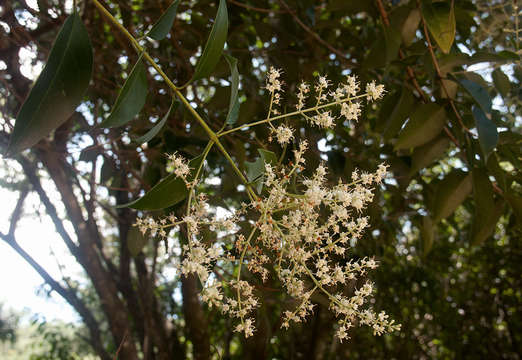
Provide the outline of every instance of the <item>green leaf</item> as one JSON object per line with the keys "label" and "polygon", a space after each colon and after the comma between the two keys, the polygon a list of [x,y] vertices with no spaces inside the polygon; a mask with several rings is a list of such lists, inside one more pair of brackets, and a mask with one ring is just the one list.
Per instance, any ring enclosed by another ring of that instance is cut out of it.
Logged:
{"label": "green leaf", "polygon": [[144,106],[147,94],[147,72],[143,62],[142,56],[141,55],[124,84],[121,90],[111,113],[108,118],[103,121],[99,126],[106,127],[114,127],[121,126],[134,119],[134,118]]}
{"label": "green leaf", "polygon": [[417,8],[413,8],[409,13],[401,28],[401,35],[403,43],[407,46],[411,45],[414,40],[416,36],[416,32],[418,28],[421,18],[420,12]]}
{"label": "green leaf", "polygon": [[435,234],[435,228],[432,219],[428,215],[423,217],[422,227],[421,230],[422,248],[423,256],[427,256],[431,250],[433,245]]}
{"label": "green leaf", "polygon": [[433,201],[432,212],[434,222],[437,222],[451,215],[455,210],[466,198],[472,192],[472,180],[471,175],[459,170],[454,170],[449,174],[438,184]]}
{"label": "green leaf", "polygon": [[87,88],[92,74],[93,57],[91,43],[87,32],[79,15],[75,13],[67,18],[60,31],[51,50],[47,63],[31,90],[26,100],[19,111],[7,151],[10,154],[16,153],[32,146],[45,137],[69,118],[80,103]]}
{"label": "green leaf", "polygon": [[226,119],[226,124],[232,125],[236,122],[238,117],[240,105],[238,97],[239,85],[239,74],[237,66],[237,59],[227,54],[224,54],[226,60],[229,65],[231,73],[231,90],[229,106],[228,113]]}
{"label": "green leaf", "polygon": [[459,78],[458,81],[466,90],[473,98],[476,103],[482,108],[485,113],[491,113],[492,106],[492,102],[490,97],[486,89],[478,83],[474,81],[467,79]]}
{"label": "green leaf", "polygon": [[92,145],[81,150],[79,158],[80,161],[91,162],[95,161],[97,157],[99,154],[99,150],[97,145]]}
{"label": "green leaf", "polygon": [[477,128],[480,146],[485,156],[486,160],[497,145],[499,138],[497,128],[494,122],[489,118],[487,116],[481,108],[476,106],[472,106],[472,112],[475,120],[475,124]]}
{"label": "green leaf", "polygon": [[101,168],[100,175],[100,183],[103,184],[107,183],[108,181],[116,175],[116,171],[113,166],[112,162],[104,158],[103,164]]}
{"label": "green leaf", "polygon": [[[130,203],[120,206],[121,207],[129,207],[140,210],[160,210],[174,205],[184,200],[188,195],[189,191],[183,179],[179,178],[174,174],[170,174],[162,180],[151,189],[142,197]],[[193,180],[197,170],[202,162],[203,156],[200,155],[189,162],[189,166],[191,169],[191,174],[188,178],[188,181]]]}
{"label": "green leaf", "polygon": [[265,164],[277,165],[277,156],[273,152],[266,150],[262,149],[258,149],[259,155],[260,153],[260,158],[258,158],[253,162],[245,162],[246,172],[248,181],[252,184],[256,186],[256,190],[259,194],[262,190],[263,184],[263,177],[265,170]]}
{"label": "green leaf", "polygon": [[137,256],[143,249],[147,243],[148,238],[141,233],[137,227],[132,227],[129,231],[127,237],[127,247],[130,253],[133,257]]}
{"label": "green leaf", "polygon": [[470,233],[470,243],[475,246],[482,244],[495,230],[498,220],[502,214],[504,206],[504,201],[495,202],[493,191],[493,187],[486,171],[484,168],[473,168],[473,197],[475,201],[475,213],[473,217],[473,222]]}
{"label": "green leaf", "polygon": [[401,35],[400,31],[392,27],[386,27],[384,30],[384,34],[386,53],[385,52],[386,64],[394,60],[398,57],[398,53],[401,43]]}
{"label": "green leaf", "polygon": [[515,194],[511,194],[505,193],[504,196],[511,206],[515,215],[515,216],[518,220],[519,225],[522,226],[522,197],[519,196]]}
{"label": "green leaf", "polygon": [[157,40],[161,40],[166,37],[170,30],[172,26],[176,16],[177,12],[177,8],[179,4],[180,0],[174,0],[171,4],[167,9],[161,16],[148,33],[147,36],[153,39]]}
{"label": "green leaf", "polygon": [[419,170],[424,168],[443,155],[444,153],[450,145],[450,141],[448,137],[444,135],[442,135],[427,143],[413,150],[412,159],[412,163],[410,172],[410,176],[414,174]]}
{"label": "green leaf", "polygon": [[147,133],[140,137],[135,140],[135,142],[141,144],[149,141],[157,135],[162,128],[163,128],[167,121],[169,116],[173,109],[177,108],[178,105],[179,107],[179,102],[178,102],[173,98],[170,106],[167,112],[161,120],[150,129]]}
{"label": "green leaf", "polygon": [[256,190],[259,194],[262,190],[263,184],[263,175],[265,170],[265,166],[264,162],[261,158],[257,158],[255,162],[245,162],[245,166],[246,170],[247,178],[250,184],[254,185],[256,188]]}
{"label": "green leaf", "polygon": [[397,141],[395,145],[395,149],[406,149],[422,145],[432,140],[440,133],[446,122],[446,114],[444,108],[434,103],[430,103],[426,104],[420,104],[414,112],[405,126],[400,133]]}
{"label": "green leaf", "polygon": [[383,135],[384,140],[387,141],[394,137],[399,131],[403,125],[408,116],[411,112],[415,101],[414,97],[410,90],[405,87],[403,87],[400,98],[393,109],[389,118],[386,125],[386,128]]}
{"label": "green leaf", "polygon": [[456,31],[456,26],[453,3],[443,2],[437,2],[431,3],[431,0],[424,0],[422,6],[422,13],[429,29],[435,40],[444,53],[449,53],[455,37]]}
{"label": "green leaf", "polygon": [[503,212],[504,205],[504,201],[502,200],[495,203],[493,187],[485,168],[481,167],[476,167],[472,169],[473,189],[473,193],[475,208],[471,230],[469,233],[469,240],[472,245],[475,246],[481,245],[484,241],[492,235],[496,227],[498,220]]}
{"label": "green leaf", "polygon": [[190,82],[198,80],[208,76],[213,70],[217,64],[221,56],[228,32],[228,15],[225,0],[220,0],[219,6],[215,21],[201,57],[200,57],[196,66],[195,72]]}
{"label": "green leaf", "polygon": [[277,157],[275,153],[274,152],[262,149],[258,149],[259,155],[260,153],[262,160],[263,158],[264,163],[270,164],[274,166],[277,164]]}
{"label": "green leaf", "polygon": [[511,84],[507,75],[499,69],[497,67],[492,73],[492,78],[495,85],[495,86],[500,93],[505,98],[511,89]]}

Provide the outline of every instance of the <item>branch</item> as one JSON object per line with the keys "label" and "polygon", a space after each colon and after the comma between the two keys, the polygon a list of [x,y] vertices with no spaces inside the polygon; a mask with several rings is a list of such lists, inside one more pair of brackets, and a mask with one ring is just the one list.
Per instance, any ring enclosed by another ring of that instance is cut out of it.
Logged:
{"label": "branch", "polygon": [[[442,79],[443,79],[442,73],[436,57],[434,51],[430,38],[426,22],[424,17],[421,11],[421,20],[423,24],[423,31],[426,39],[433,64],[437,73],[437,77],[444,92],[457,118],[460,125],[466,132],[471,133],[469,129],[464,125],[462,118],[457,110],[453,100],[450,95]],[[417,5],[420,12],[420,1],[418,0]]]}
{"label": "branch", "polygon": [[[78,298],[75,292],[70,288],[65,288],[61,285],[37,262],[22,248],[21,248],[13,234],[10,233],[6,234],[0,233],[0,238],[5,242],[27,262],[42,278],[45,282],[51,286],[52,290],[56,291],[63,298],[77,311],[89,330],[91,344],[102,360],[110,360],[110,357],[108,353],[104,348],[101,339],[99,326],[92,313],[85,305],[82,300]],[[22,211],[17,208],[23,208],[23,199],[27,196],[22,193],[14,212]],[[18,220],[12,216],[11,225],[13,224],[13,220]]]}
{"label": "branch", "polygon": [[320,43],[333,53],[339,56],[342,61],[346,64],[350,64],[350,67],[354,67],[355,65],[352,60],[347,57],[343,52],[335,48],[323,39],[315,32],[300,20],[300,19],[284,0],[279,0],[282,6],[286,8],[288,12],[300,26]]}
{"label": "branch", "polygon": [[242,7],[249,10],[264,13],[286,13],[290,11],[277,10],[273,9],[260,8],[245,4],[235,0],[228,0],[228,2],[240,7]]}
{"label": "branch", "polygon": [[[424,103],[428,103],[428,100],[417,81],[414,70],[411,66],[407,66],[406,68],[409,80],[411,81],[414,87],[421,97]],[[381,0],[376,0],[377,6],[384,24],[388,27],[390,26],[389,18]],[[453,143],[460,149],[460,145],[458,141],[454,136],[449,130],[447,126],[444,126],[443,130]],[[399,57],[402,61],[405,57],[403,52],[399,47]],[[422,19],[424,23],[424,18],[422,18]],[[447,90],[446,93],[447,96]]]}

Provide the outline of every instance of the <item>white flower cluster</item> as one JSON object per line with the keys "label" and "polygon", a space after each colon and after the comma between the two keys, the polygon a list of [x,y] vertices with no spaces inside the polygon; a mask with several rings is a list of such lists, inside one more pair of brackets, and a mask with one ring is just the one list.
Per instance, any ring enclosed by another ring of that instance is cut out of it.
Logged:
{"label": "white flower cluster", "polygon": [[[296,114],[301,116],[310,123],[321,128],[330,128],[334,127],[338,116],[334,114],[332,107],[336,106],[340,108],[339,111],[340,117],[344,118],[349,121],[357,121],[361,113],[361,103],[357,100],[365,97],[369,101],[377,100],[382,97],[385,91],[383,85],[376,85],[375,80],[366,85],[366,93],[358,95],[360,88],[360,84],[355,76],[349,75],[344,83],[339,84],[334,90],[331,90],[331,83],[326,76],[319,76],[317,81],[313,88],[315,102],[311,105],[307,107],[308,99],[312,87],[303,81],[298,87],[296,110]],[[271,97],[269,111],[266,121],[270,124],[272,133],[275,133],[277,141],[282,145],[287,144],[294,138],[292,129],[285,125],[282,125],[276,128],[272,125],[271,121],[283,118],[275,107],[280,104],[282,88],[282,83],[279,79],[281,75],[282,71],[271,67],[267,76],[267,83],[266,88],[269,92]]]}
{"label": "white flower cluster", "polygon": [[190,173],[190,169],[188,164],[185,158],[175,153],[167,155],[168,159],[167,169],[171,170],[178,177],[182,178],[187,183],[187,177]]}
{"label": "white flower cluster", "polygon": [[[381,183],[386,174],[386,165],[381,164],[374,173],[353,171],[350,183],[340,181],[331,185],[327,178],[328,169],[321,163],[309,178],[303,176],[307,141],[301,141],[294,153],[294,161],[288,167],[265,164],[262,193],[251,197],[251,203],[242,205],[230,218],[216,218],[205,194],[196,195],[196,186],[187,182],[189,167],[183,158],[175,154],[169,156],[174,173],[185,180],[190,190],[189,203],[186,215],[180,219],[172,215],[155,221],[151,218],[139,219],[136,224],[143,233],[150,232],[152,236],[167,237],[168,230],[184,224],[188,233],[179,270],[183,274],[197,274],[202,284],[201,299],[211,307],[215,307],[238,321],[234,329],[248,337],[255,333],[255,321],[252,314],[259,305],[255,287],[250,280],[256,275],[263,281],[279,281],[284,292],[295,301],[282,312],[282,327],[288,328],[291,322],[302,322],[314,309],[313,299],[320,297],[326,300],[338,320],[337,336],[341,341],[348,338],[348,330],[354,325],[366,325],[372,328],[375,336],[401,328],[383,312],[377,313],[372,310],[368,301],[373,291],[373,284],[366,279],[367,271],[377,268],[377,262],[371,258],[347,260],[347,252],[362,236],[370,222],[361,213],[373,199],[373,187]],[[355,76],[348,76],[346,83],[329,93],[330,81],[320,76],[314,88],[316,104],[310,117],[305,106],[310,87],[303,82],[299,87],[297,110],[299,114],[321,127],[333,127],[334,120],[331,110],[323,110],[329,105],[340,105],[340,114],[350,120],[356,120],[361,112],[359,103],[354,98],[367,97],[373,101],[383,95],[383,85],[368,84],[366,93],[358,96],[359,84]],[[266,87],[272,96],[269,117],[275,114],[273,106],[278,104],[280,97],[276,95],[281,91],[280,71],[271,68]],[[267,121],[280,144],[285,144],[294,138],[293,129],[283,124],[276,128]],[[202,226],[216,233],[215,238],[202,237]],[[242,229],[238,224],[248,224]]]}

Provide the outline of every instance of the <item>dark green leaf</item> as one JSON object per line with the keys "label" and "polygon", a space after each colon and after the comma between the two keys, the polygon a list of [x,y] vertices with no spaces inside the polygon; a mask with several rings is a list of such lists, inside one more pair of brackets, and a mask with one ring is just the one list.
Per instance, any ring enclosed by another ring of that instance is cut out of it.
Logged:
{"label": "dark green leaf", "polygon": [[111,113],[108,118],[103,121],[99,126],[106,127],[115,127],[123,125],[134,119],[134,118],[144,106],[147,94],[147,72],[143,62],[142,56],[141,55],[124,84],[121,90]]}
{"label": "dark green leaf", "polygon": [[501,94],[504,98],[508,94],[511,89],[511,84],[507,75],[501,70],[497,68],[492,73],[492,78],[496,88]]}
{"label": "dark green leaf", "polygon": [[392,27],[386,27],[384,30],[384,36],[386,47],[386,64],[392,61],[398,57],[398,53],[401,43],[401,33],[396,29]]}
{"label": "dark green leaf", "polygon": [[11,135],[7,152],[12,154],[31,147],[67,120],[73,113],[75,109],[80,103],[91,79],[93,59],[92,49],[88,34],[79,15],[75,13],[67,18],[58,35],[52,48],[46,65],[38,78],[25,102],[22,106],[17,117],[14,129]]}
{"label": "dark green leaf", "polygon": [[237,59],[227,54],[224,54],[226,60],[229,65],[231,73],[231,89],[229,107],[227,116],[226,123],[232,125],[236,122],[238,117],[240,105],[238,97],[239,85],[239,74],[237,66]]}
{"label": "dark green leaf", "polygon": [[491,113],[492,106],[492,102],[490,97],[485,88],[478,83],[474,81],[467,79],[458,79],[458,81],[467,91],[473,98],[478,105],[482,108],[485,113]]}
{"label": "dark green leaf", "polygon": [[[174,174],[170,174],[156,185],[142,197],[128,204],[123,205],[120,207],[129,207],[140,210],[158,210],[166,208],[176,204],[185,199],[188,195],[189,191],[183,179],[179,178]],[[191,174],[188,178],[189,181],[193,180],[196,172],[204,158],[200,155],[189,162],[191,170]]]}
{"label": "dark green leaf", "polygon": [[511,206],[515,215],[515,216],[518,220],[518,221],[521,227],[522,225],[522,197],[521,197],[516,194],[509,194],[505,193],[504,196]]}
{"label": "dark green leaf", "polygon": [[494,231],[496,227],[496,224],[503,211],[504,201],[500,201],[495,204],[493,187],[489,179],[489,176],[484,168],[474,168],[472,172],[473,184],[473,193],[475,205],[475,209],[472,226],[470,233],[470,243],[475,246],[482,244]]}
{"label": "dark green leaf", "polygon": [[424,0],[422,6],[422,13],[426,21],[428,27],[436,42],[444,53],[449,53],[455,37],[456,31],[456,26],[453,3],[445,2],[436,2],[432,3],[431,0]]}
{"label": "dark green leaf", "polygon": [[414,105],[415,101],[414,97],[410,90],[405,87],[403,87],[400,98],[393,109],[386,124],[386,128],[383,135],[384,140],[387,141],[394,137],[399,131],[403,125],[405,121],[410,114]]}
{"label": "dark green leaf", "polygon": [[217,64],[221,56],[228,32],[228,15],[225,0],[220,0],[219,6],[214,24],[202,54],[198,61],[194,74],[191,81],[195,81],[208,76],[213,70]]}
{"label": "dark green leaf", "polygon": [[166,37],[170,30],[172,26],[176,16],[177,12],[177,8],[179,4],[180,0],[174,0],[171,4],[158,20],[153,26],[151,30],[148,32],[147,36],[156,40],[161,40]]}
{"label": "dark green leaf", "polygon": [[265,164],[277,165],[277,156],[273,152],[266,150],[262,149],[258,149],[260,156],[256,161],[252,162],[246,162],[245,164],[247,175],[248,181],[256,186],[256,190],[259,194],[262,190],[263,184],[263,177],[265,170]]}
{"label": "dark green leaf", "polygon": [[265,170],[265,166],[264,162],[261,158],[257,158],[255,162],[245,162],[245,166],[247,175],[248,182],[256,186],[256,190],[259,194],[261,192],[263,185],[263,175]]}
{"label": "dark green leaf", "polygon": [[101,168],[100,175],[100,180],[101,184],[104,184],[110,180],[116,173],[116,172],[113,165],[111,161],[104,159],[103,164]]}
{"label": "dark green leaf", "polygon": [[405,126],[400,133],[397,141],[395,145],[395,149],[405,149],[420,146],[432,140],[440,133],[446,122],[446,114],[444,108],[434,103],[430,103],[426,104],[420,104],[414,112]]}
{"label": "dark green leaf", "polygon": [[472,111],[477,129],[479,138],[479,143],[487,161],[489,155],[497,145],[499,137],[498,135],[497,128],[493,121],[489,118],[487,116],[481,108],[477,106],[473,106]]}
{"label": "dark green leaf", "polygon": [[444,134],[426,144],[414,149],[412,156],[412,163],[410,173],[411,176],[419,170],[424,168],[443,155],[446,150],[449,146],[450,142],[449,138]]}
{"label": "dark green leaf", "polygon": [[418,28],[421,18],[420,12],[417,8],[413,8],[409,13],[401,28],[401,34],[403,43],[407,46],[411,45],[414,40],[416,36],[416,32]]}
{"label": "dark green leaf", "polygon": [[148,239],[137,227],[132,227],[129,231],[127,237],[127,247],[131,256],[135,257],[142,251],[144,247],[147,243]]}
{"label": "dark green leaf", "polygon": [[432,210],[433,220],[437,222],[451,215],[455,210],[466,198],[472,190],[472,180],[471,175],[459,170],[454,170],[444,178],[441,182],[437,184],[436,195],[433,201],[433,206]]}
{"label": "dark green leaf", "polygon": [[83,149],[80,153],[79,159],[80,161],[91,162],[95,161],[98,155],[99,155],[99,151],[98,146],[94,145],[95,146],[90,146]]}
{"label": "dark green leaf", "polygon": [[470,59],[470,63],[488,62],[492,62],[501,63],[519,61],[520,57],[516,53],[504,50],[497,53],[478,52],[472,55]]}
{"label": "dark green leaf", "polygon": [[149,141],[156,136],[159,132],[164,126],[169,116],[173,109],[178,108],[176,107],[180,104],[174,99],[172,99],[172,102],[167,112],[161,120],[152,128],[145,134],[135,140],[137,143],[141,144]]}
{"label": "dark green leaf", "polygon": [[260,153],[262,160],[263,158],[264,163],[275,165],[277,164],[277,157],[275,153],[274,152],[262,149],[258,149],[259,155]]}

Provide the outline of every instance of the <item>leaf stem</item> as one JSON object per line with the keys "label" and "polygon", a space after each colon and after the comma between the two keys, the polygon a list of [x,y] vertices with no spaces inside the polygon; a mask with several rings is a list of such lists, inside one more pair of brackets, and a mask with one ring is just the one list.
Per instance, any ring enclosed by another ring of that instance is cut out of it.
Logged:
{"label": "leaf stem", "polygon": [[237,166],[221,142],[216,134],[208,125],[205,121],[196,111],[180,91],[180,88],[177,87],[163,71],[159,65],[154,60],[127,29],[121,24],[114,17],[102,4],[99,0],[92,0],[94,4],[104,16],[122,32],[132,44],[134,46],[138,53],[143,54],[143,56],[165,81],[166,83],[189,111],[193,115],[203,128],[209,137],[218,147],[225,157],[229,162],[238,176],[246,187],[248,195],[252,201],[256,198],[255,192],[244,175]]}

